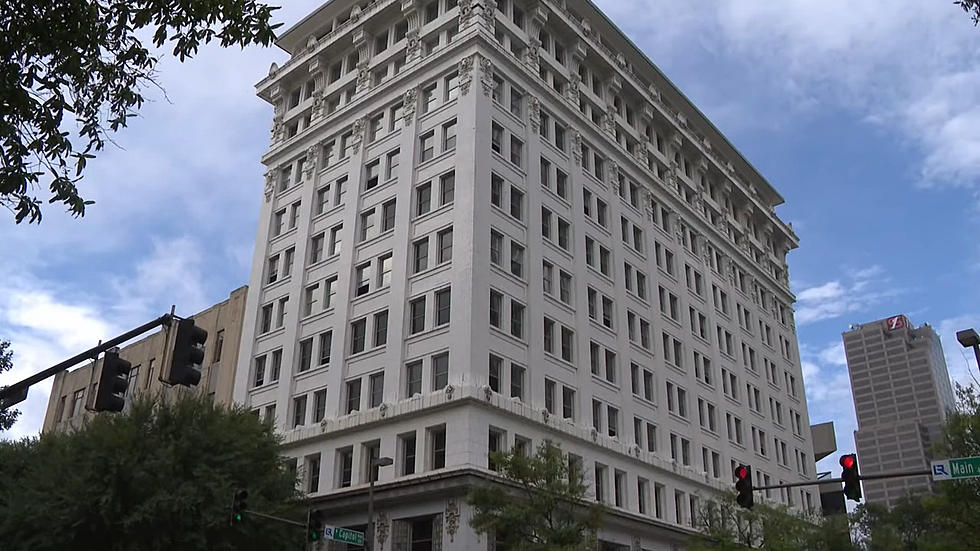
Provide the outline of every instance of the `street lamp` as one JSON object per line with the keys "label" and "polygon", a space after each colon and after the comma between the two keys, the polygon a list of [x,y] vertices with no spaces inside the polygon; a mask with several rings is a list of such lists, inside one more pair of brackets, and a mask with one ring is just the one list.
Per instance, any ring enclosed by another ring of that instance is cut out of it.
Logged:
{"label": "street lamp", "polygon": [[375,532],[374,521],[374,486],[378,471],[380,467],[393,465],[394,461],[391,457],[381,457],[370,460],[369,471],[368,522],[368,526],[365,541],[365,551],[374,551],[374,536]]}
{"label": "street lamp", "polygon": [[972,328],[959,331],[955,334],[957,339],[963,347],[972,347],[978,362],[978,369],[980,369],[980,335]]}

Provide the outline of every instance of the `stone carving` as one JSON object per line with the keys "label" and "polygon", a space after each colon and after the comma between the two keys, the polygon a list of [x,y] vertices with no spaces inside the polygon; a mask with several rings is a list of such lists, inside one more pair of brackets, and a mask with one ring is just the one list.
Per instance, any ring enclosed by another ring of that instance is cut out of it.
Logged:
{"label": "stone carving", "polygon": [[492,388],[488,385],[484,385],[482,388],[485,396],[486,401],[490,401],[492,397],[493,393],[493,392]]}
{"label": "stone carving", "polygon": [[591,438],[593,442],[597,442],[598,434],[598,430],[594,427],[592,427],[590,431]]}
{"label": "stone carving", "polygon": [[317,45],[317,39],[315,35],[310,35],[307,42],[307,52],[312,53],[315,49]]}
{"label": "stone carving", "polygon": [[619,171],[618,162],[611,159],[607,161],[605,178],[613,187],[614,191],[618,196],[620,184],[618,176]]}
{"label": "stone carving", "polygon": [[613,105],[608,105],[607,110],[603,117],[603,127],[606,132],[614,136],[615,136],[616,132],[616,117],[617,113]]}
{"label": "stone carving", "polygon": [[361,7],[359,5],[355,5],[353,9],[351,10],[350,15],[350,19],[351,23],[356,23],[360,18],[362,11]]}
{"label": "stone carving", "polygon": [[317,145],[310,145],[307,150],[306,159],[304,166],[303,178],[307,180],[312,179],[317,163]]}
{"label": "stone carving", "polygon": [[540,125],[540,100],[535,96],[531,96],[529,103],[529,117],[532,133],[538,133]]}
{"label": "stone carving", "polygon": [[379,408],[379,412],[382,418],[386,418],[389,409],[389,405],[386,403],[382,403]]}
{"label": "stone carving", "polygon": [[445,387],[444,391],[446,395],[447,399],[452,399],[455,389],[456,388],[452,385],[450,384]]}
{"label": "stone carving", "polygon": [[542,408],[541,412],[542,416],[543,422],[547,424],[549,417],[550,414],[546,408]]}
{"label": "stone carving", "polygon": [[405,127],[410,126],[414,120],[416,114],[418,89],[416,88],[409,88],[404,94],[403,100],[404,122]]}
{"label": "stone carving", "polygon": [[486,97],[490,97],[493,90],[493,73],[494,71],[492,61],[489,59],[480,57],[479,62],[481,71],[480,80],[483,88],[483,92]]}
{"label": "stone carving", "polygon": [[631,551],[641,551],[641,540],[638,536],[634,536],[631,543]]}
{"label": "stone carving", "polygon": [[572,73],[570,76],[569,85],[567,91],[567,97],[572,104],[577,107],[580,101],[580,86],[581,78],[578,73]]}
{"label": "stone carving", "polygon": [[356,155],[359,151],[363,141],[365,126],[365,118],[361,118],[354,121],[353,128],[352,151]]}
{"label": "stone carving", "polygon": [[445,530],[449,537],[451,544],[454,540],[454,537],[459,527],[460,512],[458,500],[455,498],[450,498],[447,503],[444,515]]}
{"label": "stone carving", "polygon": [[266,202],[270,202],[274,192],[275,182],[275,175],[276,171],[273,169],[268,169],[265,174],[265,184],[264,193]]}
{"label": "stone carving", "polygon": [[409,64],[410,63],[418,59],[421,54],[421,42],[419,32],[416,28],[407,33],[406,59]]}
{"label": "stone carving", "polygon": [[277,143],[281,141],[284,133],[283,117],[282,113],[277,111],[274,115],[273,121],[273,125],[271,131],[271,141],[273,144]]}
{"label": "stone carving", "polygon": [[472,0],[459,0],[458,4],[459,8],[459,22],[458,26],[461,31],[469,27],[474,20],[473,13],[473,4]]}
{"label": "stone carving", "polygon": [[275,77],[279,69],[278,63],[272,62],[268,74],[269,78]]}
{"label": "stone carving", "polygon": [[572,150],[574,159],[576,166],[581,166],[582,162],[582,136],[578,131],[574,131],[573,135]]}
{"label": "stone carving", "polygon": [[369,62],[365,60],[358,63],[357,68],[358,73],[356,87],[358,91],[363,91],[369,89],[371,84],[371,77],[369,69]]}
{"label": "stone carving", "polygon": [[313,98],[311,113],[311,123],[317,120],[322,116],[323,98],[323,89],[318,89],[314,91],[312,98]]}
{"label": "stone carving", "polygon": [[458,73],[460,94],[464,96],[467,95],[470,89],[473,77],[474,60],[472,55],[464,58],[459,62]]}
{"label": "stone carving", "polygon": [[383,548],[388,538],[390,527],[390,520],[386,512],[378,512],[375,521],[376,531],[376,540],[381,548]]}
{"label": "stone carving", "polygon": [[532,70],[533,74],[538,74],[540,65],[540,55],[541,41],[534,35],[530,40],[525,56],[525,62]]}
{"label": "stone carving", "polygon": [[495,22],[496,18],[495,13],[497,6],[496,0],[484,0],[481,4],[477,4],[477,7],[481,7],[482,11],[479,13],[480,17],[480,23],[485,27],[492,32],[495,30]]}

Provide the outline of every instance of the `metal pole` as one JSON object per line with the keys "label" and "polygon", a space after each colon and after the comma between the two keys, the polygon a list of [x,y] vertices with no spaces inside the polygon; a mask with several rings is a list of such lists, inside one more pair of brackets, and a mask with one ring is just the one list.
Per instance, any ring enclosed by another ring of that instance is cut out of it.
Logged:
{"label": "metal pole", "polygon": [[973,348],[977,362],[978,366],[978,370],[980,370],[980,345],[974,345]]}
{"label": "metal pole", "polygon": [[[753,486],[752,490],[761,490],[785,488],[833,483],[840,483],[845,481],[841,478],[830,478],[817,480],[800,482],[762,486]],[[871,480],[917,476],[928,476],[932,474],[931,470],[923,470],[865,475],[858,475],[858,480]]]}
{"label": "metal pole", "polygon": [[26,398],[27,389],[32,385],[88,359],[95,360],[99,354],[161,325],[169,325],[174,316],[168,314],[160,317],[77,355],[54,366],[0,390],[0,410],[13,405],[18,402],[8,400],[8,398]]}
{"label": "metal pole", "polygon": [[365,551],[373,551],[374,535],[374,488],[375,480],[374,465],[371,465],[369,472],[369,484],[368,507],[368,522],[367,531],[365,539]]}

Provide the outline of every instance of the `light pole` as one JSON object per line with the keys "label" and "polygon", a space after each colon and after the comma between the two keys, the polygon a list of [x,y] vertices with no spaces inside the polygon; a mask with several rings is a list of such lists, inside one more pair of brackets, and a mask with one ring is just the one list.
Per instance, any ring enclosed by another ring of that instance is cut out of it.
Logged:
{"label": "light pole", "polygon": [[365,541],[365,551],[374,551],[374,536],[375,532],[374,521],[374,486],[378,471],[380,467],[393,465],[393,459],[390,457],[380,457],[371,460],[369,467],[368,523]]}
{"label": "light pole", "polygon": [[955,334],[957,339],[963,347],[972,347],[978,362],[978,369],[980,369],[980,335],[972,328],[959,331]]}

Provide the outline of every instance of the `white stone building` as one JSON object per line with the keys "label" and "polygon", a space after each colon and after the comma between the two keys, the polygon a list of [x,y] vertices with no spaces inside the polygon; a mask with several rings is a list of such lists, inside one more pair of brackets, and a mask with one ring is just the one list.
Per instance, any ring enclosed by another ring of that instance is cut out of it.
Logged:
{"label": "white stone building", "polygon": [[[732,488],[732,467],[740,462],[753,466],[757,484],[808,479],[815,474],[785,257],[798,240],[772,209],[783,200],[722,135],[589,0],[498,1],[434,0],[333,0],[281,35],[278,44],[292,56],[257,85],[259,95],[275,106],[271,148],[262,160],[268,166],[234,398],[277,423],[306,488],[333,525],[364,529],[370,459],[391,456],[395,465],[379,469],[377,550],[488,549],[494,544],[471,530],[465,496],[472,483],[489,477],[487,450],[538,446],[545,438],[557,441],[581,467],[594,495],[612,509],[600,536],[602,549],[664,549],[682,546],[701,500]],[[770,493],[771,499],[803,507],[818,506],[816,488]]]}

